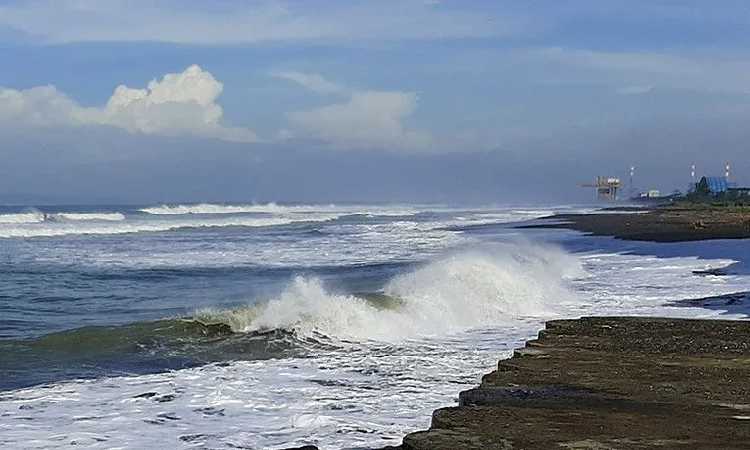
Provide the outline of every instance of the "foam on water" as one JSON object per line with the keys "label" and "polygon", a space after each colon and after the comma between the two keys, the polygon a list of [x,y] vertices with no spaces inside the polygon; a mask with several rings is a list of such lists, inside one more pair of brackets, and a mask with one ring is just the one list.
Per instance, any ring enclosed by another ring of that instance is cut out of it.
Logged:
{"label": "foam on water", "polygon": [[[298,222],[321,222],[354,215],[365,216],[371,218],[387,218],[398,217],[402,219],[383,223],[353,223],[341,225],[337,231],[346,233],[349,229],[366,241],[369,230],[377,234],[382,228],[411,228],[417,231],[430,232],[448,228],[513,222],[541,217],[553,213],[555,209],[517,210],[506,208],[481,208],[458,210],[445,207],[419,207],[400,205],[283,205],[269,203],[245,205],[204,204],[186,205],[164,205],[139,209],[148,216],[139,215],[130,216],[120,212],[53,212],[43,213],[35,210],[22,213],[0,214],[0,238],[46,237],[72,235],[99,235],[133,233],[149,233],[176,230],[184,228],[238,226],[253,227],[283,225]],[[415,218],[422,210],[436,213],[461,212],[449,219],[420,221]]]}
{"label": "foam on water", "polygon": [[44,215],[39,212],[25,212],[27,213],[0,214],[0,224],[17,224],[32,223],[36,223],[44,221]]}
{"label": "foam on water", "polygon": [[[667,302],[750,290],[750,280],[745,275],[695,276],[692,271],[727,266],[733,260],[643,256],[632,251],[653,248],[631,244],[627,253],[597,250],[571,255],[554,246],[532,244],[522,241],[496,245],[480,240],[490,234],[472,234],[469,225],[506,222],[543,215],[556,209],[479,209],[403,216],[401,208],[345,208],[336,206],[326,210],[224,213],[226,217],[192,215],[127,214],[125,220],[108,223],[84,220],[78,222],[6,224],[0,227],[0,237],[5,230],[110,230],[160,231],[160,227],[247,226],[293,221],[319,222],[292,232],[281,229],[271,237],[212,236],[210,242],[201,234],[180,233],[179,239],[119,239],[116,246],[97,235],[81,242],[23,240],[21,250],[34,252],[30,260],[48,265],[73,263],[86,269],[111,263],[125,268],[238,266],[249,261],[263,267],[336,265],[336,274],[351,274],[346,265],[409,262],[410,266],[394,265],[401,272],[376,286],[374,296],[352,293],[337,285],[335,276],[292,276],[286,288],[261,298],[246,298],[247,307],[198,311],[195,315],[201,322],[229,324],[232,330],[251,334],[270,329],[290,330],[298,335],[318,338],[326,345],[313,346],[301,357],[226,362],[154,374],[77,380],[0,392],[0,448],[65,448],[75,444],[96,448],[280,448],[311,443],[327,449],[366,448],[398,444],[404,433],[427,427],[434,408],[454,405],[457,393],[472,386],[514,348],[536,334],[547,318],[628,314],[697,317],[742,318],[704,309],[668,307]],[[343,217],[364,210],[392,218]],[[225,280],[217,277],[213,289]],[[206,276],[197,283],[214,281]],[[715,242],[715,246],[738,244]]]}
{"label": "foam on water", "polygon": [[290,207],[281,206],[275,203],[242,205],[232,205],[204,203],[200,204],[176,205],[161,205],[139,209],[142,212],[155,215],[173,215],[196,214],[227,214],[250,213],[275,213],[288,212]]}
{"label": "foam on water", "polygon": [[289,287],[281,296],[266,303],[228,312],[203,312],[200,316],[209,321],[216,320],[228,323],[237,331],[257,331],[276,329],[292,330],[305,337],[317,333],[341,339],[401,341],[406,338],[445,335],[473,328],[504,324],[521,318],[548,317],[563,303],[572,301],[573,295],[563,284],[564,277],[580,271],[577,261],[554,247],[506,244],[487,249],[465,252],[439,259],[416,270],[396,277],[384,287],[384,293],[394,300],[391,307],[383,308],[363,298],[352,295],[333,294],[325,290],[319,279],[296,277]]}
{"label": "foam on water", "polygon": [[663,306],[667,300],[721,294],[750,288],[747,276],[694,276],[691,271],[729,264],[730,260],[701,260],[691,257],[657,258],[615,253],[590,253],[574,257],[552,247],[519,243],[484,251],[471,251],[449,255],[393,278],[382,290],[401,301],[382,309],[361,297],[334,293],[313,278],[295,278],[283,294],[255,308],[210,313],[204,317],[229,322],[234,329],[254,330],[281,327],[303,333],[324,332],[338,337],[336,345],[302,358],[224,363],[151,375],[71,382],[0,393],[0,445],[33,448],[62,448],[74,443],[96,448],[128,447],[151,448],[164,446],[228,448],[233,447],[278,448],[312,442],[324,448],[367,448],[397,443],[404,433],[428,426],[432,409],[452,404],[457,392],[474,384],[514,347],[535,334],[546,318],[558,315],[652,314],[691,317],[714,317],[719,313],[696,308],[672,308]]}
{"label": "foam on water", "polygon": [[104,220],[103,215],[96,215],[97,219],[86,218],[81,220],[80,215],[63,214],[65,220],[55,221],[46,221],[39,223],[7,224],[0,225],[0,238],[31,237],[45,237],[71,235],[98,235],[169,231],[187,228],[228,227],[232,226],[255,227],[261,227],[290,224],[295,222],[318,221],[334,220],[339,215],[331,214],[312,214],[295,217],[244,217],[193,219],[169,220],[122,220],[113,215]]}
{"label": "foam on water", "polygon": [[278,214],[322,212],[333,212],[384,215],[410,215],[418,212],[414,208],[405,206],[344,205],[281,205],[272,202],[264,204],[233,205],[227,204],[212,204],[208,203],[180,205],[161,205],[139,209],[142,212],[155,215],[215,214],[269,213]]}
{"label": "foam on water", "polygon": [[35,224],[47,221],[120,221],[125,220],[125,215],[119,212],[107,213],[53,213],[47,214],[34,210],[28,212],[5,214],[0,214],[0,224]]}
{"label": "foam on water", "polygon": [[82,221],[120,221],[125,220],[124,214],[117,212],[113,213],[57,213],[48,215],[47,217],[53,220]]}

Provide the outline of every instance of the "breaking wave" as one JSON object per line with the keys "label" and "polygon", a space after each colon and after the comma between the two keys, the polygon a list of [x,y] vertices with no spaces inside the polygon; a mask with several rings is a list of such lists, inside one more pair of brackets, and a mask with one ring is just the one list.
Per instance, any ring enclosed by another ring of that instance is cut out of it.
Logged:
{"label": "breaking wave", "polygon": [[44,221],[44,214],[40,212],[36,211],[21,213],[5,214],[0,214],[0,224],[15,224],[32,223],[36,223]]}
{"label": "breaking wave", "polygon": [[289,330],[301,337],[319,334],[341,339],[392,341],[411,337],[444,335],[474,328],[506,324],[518,319],[554,316],[561,305],[573,299],[574,295],[567,285],[565,279],[584,275],[577,259],[556,248],[526,244],[506,244],[487,250],[469,251],[445,257],[393,278],[384,288],[381,295],[368,296],[333,293],[325,289],[321,280],[298,276],[280,296],[263,304],[227,311],[201,311],[195,315],[199,321],[225,323],[238,332],[255,332],[273,330]]}
{"label": "breaking wave", "polygon": [[70,221],[120,221],[125,220],[125,216],[121,213],[114,212],[112,213],[59,213],[51,214],[46,216],[47,220]]}
{"label": "breaking wave", "polygon": [[125,220],[125,216],[121,213],[116,212],[110,213],[58,213],[48,214],[38,211],[31,211],[27,212],[6,214],[0,214],[0,224],[31,224],[45,222],[78,221],[120,221]]}
{"label": "breaking wave", "polygon": [[412,207],[396,205],[348,205],[340,206],[332,204],[310,205],[281,205],[272,202],[264,204],[231,205],[206,203],[200,204],[174,205],[162,205],[144,208],[138,211],[152,215],[227,214],[258,213],[273,214],[294,214],[324,212],[346,214],[362,214],[374,216],[408,216],[416,214],[420,211]]}
{"label": "breaking wave", "polygon": [[139,211],[154,215],[173,215],[196,214],[227,214],[250,213],[274,213],[303,212],[328,208],[324,206],[319,207],[311,206],[282,206],[275,203],[240,205],[229,205],[204,203],[202,204],[178,205],[162,205],[140,209]]}
{"label": "breaking wave", "polygon": [[257,217],[223,218],[196,220],[159,221],[118,221],[113,219],[106,222],[94,220],[87,221],[77,220],[50,220],[37,223],[13,223],[0,227],[0,238],[65,236],[66,235],[98,235],[174,231],[182,229],[225,227],[260,227],[284,225],[297,222],[319,222],[334,219],[337,215],[305,215],[294,218],[280,217]]}

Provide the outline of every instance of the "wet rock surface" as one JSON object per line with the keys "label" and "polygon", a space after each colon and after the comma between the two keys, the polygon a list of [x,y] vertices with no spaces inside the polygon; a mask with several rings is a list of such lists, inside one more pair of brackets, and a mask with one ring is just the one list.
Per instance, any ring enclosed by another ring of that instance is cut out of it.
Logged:
{"label": "wet rock surface", "polygon": [[604,214],[564,214],[556,215],[537,221],[537,223],[519,226],[519,228],[568,228],[594,235],[613,236],[620,239],[661,242],[673,242],[712,239],[729,239],[750,238],[750,209],[709,207],[697,208],[688,208],[671,206],[658,208],[637,214],[611,212]]}
{"label": "wet rock surface", "polygon": [[750,322],[738,321],[614,317],[551,321],[535,340],[515,352],[511,359],[500,361],[497,370],[484,376],[480,387],[460,393],[459,406],[440,409],[434,412],[430,429],[406,435],[400,448],[413,450],[462,449],[612,449],[675,448],[750,449]]}

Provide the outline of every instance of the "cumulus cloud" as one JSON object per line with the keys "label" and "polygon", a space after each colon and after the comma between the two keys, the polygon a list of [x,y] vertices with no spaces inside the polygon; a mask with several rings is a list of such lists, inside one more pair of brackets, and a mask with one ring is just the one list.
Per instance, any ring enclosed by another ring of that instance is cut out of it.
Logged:
{"label": "cumulus cloud", "polygon": [[194,64],[181,73],[166,74],[160,81],[152,80],[145,89],[130,88],[124,85],[118,86],[104,107],[83,107],[52,86],[37,87],[25,90],[0,89],[0,118],[6,123],[12,123],[24,126],[66,126],[103,125],[116,127],[135,133],[175,136],[189,135],[241,142],[252,142],[257,140],[255,133],[247,128],[228,127],[221,124],[223,110],[216,102],[224,86],[205,70]]}
{"label": "cumulus cloud", "polygon": [[19,90],[0,88],[0,122],[7,124],[23,124],[33,126],[60,126],[75,125],[83,123],[79,117],[83,110],[79,105],[52,86],[40,86],[29,89]]}
{"label": "cumulus cloud", "polygon": [[353,93],[348,101],[329,105],[307,111],[290,112],[289,118],[296,129],[304,135],[324,141],[338,147],[355,149],[359,148],[370,149],[374,148],[393,149],[426,149],[431,145],[432,139],[428,133],[407,128],[403,122],[416,111],[417,97],[414,93],[391,91],[362,91]]}

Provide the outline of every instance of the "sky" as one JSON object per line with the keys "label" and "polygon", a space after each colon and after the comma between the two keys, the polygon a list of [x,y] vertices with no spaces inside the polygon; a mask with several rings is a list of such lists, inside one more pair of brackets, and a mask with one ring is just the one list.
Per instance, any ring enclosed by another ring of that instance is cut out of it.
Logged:
{"label": "sky", "polygon": [[593,193],[578,186],[600,175],[627,177],[629,167],[635,166],[635,189],[684,189],[690,181],[690,165],[696,163],[698,174],[721,174],[726,161],[732,164],[732,178],[741,184],[750,184],[748,117],[750,113],[750,4],[744,1],[660,0],[479,1],[463,0],[280,1],[272,0],[0,0],[0,203],[137,203],[207,201],[250,202],[311,202],[572,203],[590,201]]}

